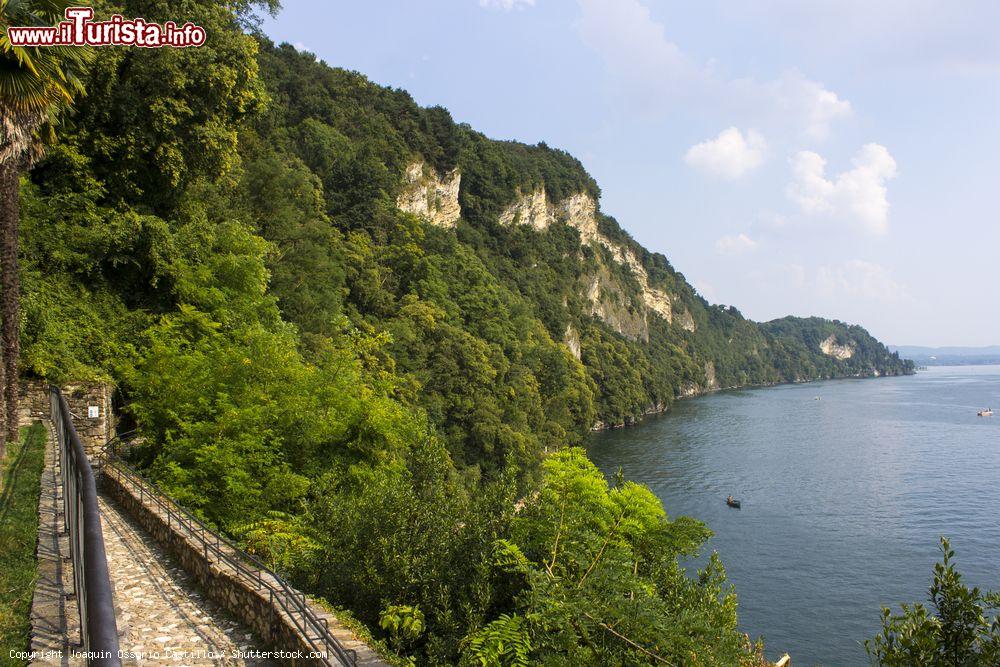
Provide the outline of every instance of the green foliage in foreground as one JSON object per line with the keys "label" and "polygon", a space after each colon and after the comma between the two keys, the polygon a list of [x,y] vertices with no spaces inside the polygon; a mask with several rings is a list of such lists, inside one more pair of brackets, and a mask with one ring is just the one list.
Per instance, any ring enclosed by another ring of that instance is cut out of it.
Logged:
{"label": "green foliage in foreground", "polygon": [[758,664],[760,650],[736,630],[736,597],[725,583],[725,573],[715,554],[694,580],[678,565],[678,558],[694,555],[711,533],[701,522],[686,518],[669,521],[658,499],[644,486],[626,482],[612,488],[580,449],[564,451],[544,461],[541,489],[513,519],[510,536],[495,543],[494,564],[513,579],[514,613],[504,614],[469,637],[465,657],[471,664],[494,665],[539,664],[600,665],[657,663],[668,664]]}
{"label": "green foliage in foreground", "polygon": [[947,539],[941,538],[942,561],[934,566],[934,579],[929,591],[930,610],[922,604],[902,605],[901,614],[892,614],[888,608],[882,609],[882,633],[865,641],[866,650],[873,663],[887,667],[906,667],[912,665],[935,667],[991,667],[1000,663],[1000,593],[981,591],[977,588],[967,588],[954,564],[954,553]]}
{"label": "green foliage in foreground", "polygon": [[1,664],[22,664],[8,657],[9,650],[28,650],[30,639],[30,614],[34,587],[37,575],[37,562],[35,551],[38,527],[38,505],[40,489],[40,475],[44,465],[44,453],[47,434],[43,425],[37,424],[23,431],[19,443],[10,443],[2,473],[2,489],[0,493],[0,647],[4,647],[0,659]]}

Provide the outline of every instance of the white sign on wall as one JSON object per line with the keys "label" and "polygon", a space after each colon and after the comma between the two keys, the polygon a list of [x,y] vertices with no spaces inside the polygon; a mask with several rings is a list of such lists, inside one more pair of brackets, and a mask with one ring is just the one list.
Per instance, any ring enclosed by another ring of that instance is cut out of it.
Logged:
{"label": "white sign on wall", "polygon": [[99,418],[100,414],[100,410],[99,406],[88,406],[88,418],[94,419]]}

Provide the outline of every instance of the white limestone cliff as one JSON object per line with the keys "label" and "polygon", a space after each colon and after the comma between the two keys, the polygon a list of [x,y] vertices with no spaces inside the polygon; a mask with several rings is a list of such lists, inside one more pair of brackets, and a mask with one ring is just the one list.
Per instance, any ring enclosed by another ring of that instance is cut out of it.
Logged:
{"label": "white limestone cliff", "polygon": [[[498,216],[499,223],[506,226],[518,224],[527,225],[538,231],[544,231],[554,224],[565,224],[577,230],[583,244],[604,247],[616,262],[628,268],[640,288],[644,308],[670,323],[674,321],[673,297],[664,290],[651,286],[647,272],[632,250],[610,240],[599,231],[597,221],[597,201],[587,193],[576,193],[556,202],[550,200],[544,188],[540,187],[531,192],[522,194]],[[453,228],[462,214],[458,198],[462,174],[456,169],[442,176],[422,160],[417,160],[406,167],[403,187],[395,202],[401,210],[414,214],[437,226]],[[592,306],[592,313],[623,334],[635,338],[649,338],[645,314],[638,317],[620,307],[613,307],[602,301],[601,283],[609,284],[610,276],[594,276],[585,293]],[[694,331],[695,326],[689,312],[683,310],[679,324],[688,331]]]}
{"label": "white limestone cliff", "polygon": [[[597,203],[588,193],[576,193],[558,202],[550,201],[544,188],[538,188],[531,193],[523,194],[500,214],[498,219],[501,225],[526,224],[539,231],[547,230],[552,224],[562,223],[577,229],[583,244],[596,244],[607,249],[616,262],[628,268],[640,286],[644,307],[670,323],[674,320],[673,300],[667,292],[650,285],[647,272],[631,249],[618,245],[599,232],[597,221]],[[599,303],[600,293],[597,277],[588,287],[586,294],[593,306],[594,314],[608,323],[607,305]],[[682,327],[689,331],[695,331],[695,322],[686,309],[680,322]]]}
{"label": "white limestone cliff", "polygon": [[837,343],[836,335],[832,334],[820,344],[820,350],[825,354],[833,357],[839,360],[843,360],[850,359],[854,354],[855,350],[851,344],[841,345]]}
{"label": "white limestone cliff", "polygon": [[544,189],[539,188],[531,193],[519,197],[517,201],[502,212],[498,220],[501,225],[509,226],[516,224],[526,224],[539,231],[543,231],[548,228],[555,218],[555,213],[547,198]]}
{"label": "white limestone cliff", "polygon": [[581,360],[581,347],[578,333],[571,323],[569,324],[564,335],[564,341],[570,351],[577,360]]}
{"label": "white limestone cliff", "polygon": [[456,169],[442,176],[436,173],[434,169],[421,161],[415,161],[408,166],[404,175],[404,186],[397,199],[397,206],[402,210],[413,214],[426,220],[432,224],[448,228],[454,227],[461,215],[461,211],[458,199],[461,179],[461,173]]}

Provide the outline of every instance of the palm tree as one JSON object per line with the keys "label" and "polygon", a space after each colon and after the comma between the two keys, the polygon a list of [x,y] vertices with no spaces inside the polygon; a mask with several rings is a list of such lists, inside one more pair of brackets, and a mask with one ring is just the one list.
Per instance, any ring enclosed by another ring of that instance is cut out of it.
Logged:
{"label": "palm tree", "polygon": [[75,96],[83,93],[81,76],[89,56],[89,50],[71,46],[23,47],[11,45],[6,30],[11,26],[51,26],[63,19],[66,7],[76,4],[65,0],[0,0],[0,142],[0,268],[2,272],[0,306],[2,317],[0,339],[3,355],[2,374],[3,398],[1,414],[7,429],[0,421],[0,461],[5,456],[5,440],[17,439],[17,420],[20,305],[18,256],[20,219],[19,202],[19,178],[43,153],[45,143],[52,140],[59,117],[71,104]]}

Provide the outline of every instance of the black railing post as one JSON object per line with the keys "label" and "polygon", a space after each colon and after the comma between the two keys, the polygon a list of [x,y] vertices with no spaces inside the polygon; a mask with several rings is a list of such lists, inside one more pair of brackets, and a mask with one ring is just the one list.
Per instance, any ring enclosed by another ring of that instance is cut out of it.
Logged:
{"label": "black railing post", "polygon": [[74,586],[80,619],[82,645],[89,665],[116,667],[120,665],[118,634],[94,475],[92,468],[72,422],[72,416],[65,398],[56,386],[50,387],[51,413],[56,429],[63,482],[65,521],[67,526],[74,573]]}

